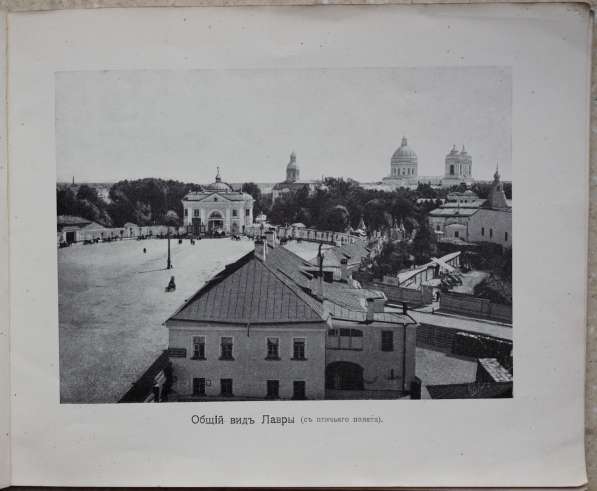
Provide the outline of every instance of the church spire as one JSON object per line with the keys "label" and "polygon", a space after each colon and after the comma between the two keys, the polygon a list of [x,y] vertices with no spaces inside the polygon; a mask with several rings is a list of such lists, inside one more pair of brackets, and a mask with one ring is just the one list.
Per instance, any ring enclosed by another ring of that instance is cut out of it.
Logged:
{"label": "church spire", "polygon": [[490,192],[488,198],[488,204],[490,208],[495,209],[504,209],[509,208],[503,186],[500,180],[499,165],[500,164],[496,163],[496,170],[494,174],[494,178]]}

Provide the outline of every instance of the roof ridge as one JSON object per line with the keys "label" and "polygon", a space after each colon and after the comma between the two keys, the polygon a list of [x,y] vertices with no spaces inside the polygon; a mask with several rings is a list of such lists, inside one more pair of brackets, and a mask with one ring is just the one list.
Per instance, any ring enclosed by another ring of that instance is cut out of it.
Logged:
{"label": "roof ridge", "polygon": [[[321,313],[311,305],[311,302],[315,302],[319,307],[319,302],[310,295],[303,291],[300,285],[286,275],[284,272],[274,268],[267,264],[267,260],[263,261],[260,257],[255,256],[258,261],[280,281],[302,302],[307,304],[310,309],[325,322],[323,304],[321,306]],[[303,294],[306,298],[301,297]]]}

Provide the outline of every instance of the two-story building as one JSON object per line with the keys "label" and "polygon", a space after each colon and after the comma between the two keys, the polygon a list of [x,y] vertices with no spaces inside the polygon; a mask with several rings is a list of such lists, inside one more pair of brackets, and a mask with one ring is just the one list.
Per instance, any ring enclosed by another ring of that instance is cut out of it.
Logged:
{"label": "two-story building", "polygon": [[256,240],[256,249],[225,269],[211,280],[166,321],[169,332],[169,352],[174,375],[173,397],[180,400],[232,398],[243,399],[298,399],[351,398],[357,390],[359,398],[382,398],[401,397],[408,393],[414,379],[416,323],[409,315],[385,312],[385,295],[379,291],[357,288],[347,276],[338,281],[314,272],[313,264],[304,260],[278,244],[273,234],[268,232],[266,241]]}
{"label": "two-story building", "polygon": [[169,355],[172,363],[175,380],[173,387],[174,394],[183,399],[201,398],[276,399],[320,399],[324,398],[325,338],[328,327],[328,318],[319,302],[312,298],[255,254],[251,252],[215,276],[166,321],[169,332]]}

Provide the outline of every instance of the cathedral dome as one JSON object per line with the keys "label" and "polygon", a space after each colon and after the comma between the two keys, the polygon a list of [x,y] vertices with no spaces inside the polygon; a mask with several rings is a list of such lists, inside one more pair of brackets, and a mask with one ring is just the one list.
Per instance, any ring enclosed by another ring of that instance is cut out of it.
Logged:
{"label": "cathedral dome", "polygon": [[402,139],[401,145],[394,153],[391,160],[391,164],[399,164],[403,163],[408,164],[416,164],[418,160],[416,153],[407,145],[407,140],[404,136]]}
{"label": "cathedral dome", "polygon": [[214,192],[228,192],[232,191],[232,190],[231,186],[224,182],[222,182],[220,174],[219,168],[218,166],[217,174],[214,182],[210,184],[206,187],[206,190]]}

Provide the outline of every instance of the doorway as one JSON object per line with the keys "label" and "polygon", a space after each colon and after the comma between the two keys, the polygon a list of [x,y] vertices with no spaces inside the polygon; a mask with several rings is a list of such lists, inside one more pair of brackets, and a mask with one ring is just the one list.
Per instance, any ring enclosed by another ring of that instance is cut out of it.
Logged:
{"label": "doorway", "polygon": [[339,361],[331,363],[326,367],[326,389],[347,390],[364,390],[363,373],[363,368],[359,365],[355,363]]}

